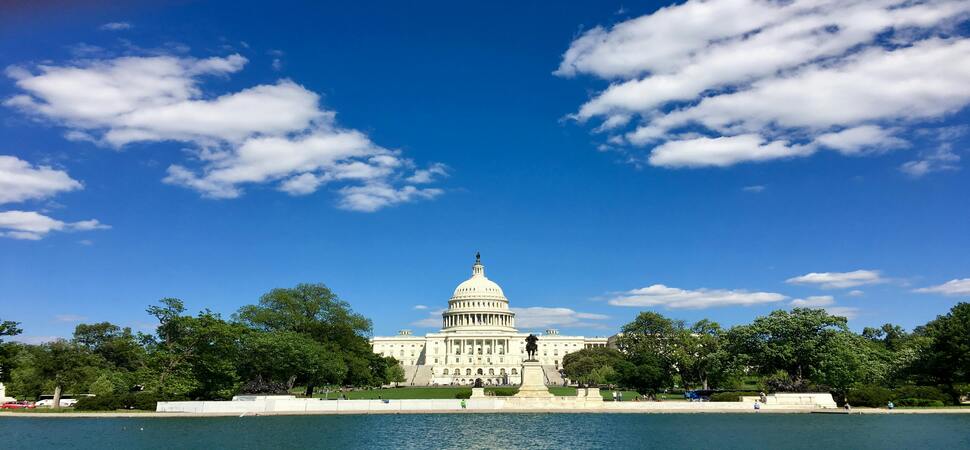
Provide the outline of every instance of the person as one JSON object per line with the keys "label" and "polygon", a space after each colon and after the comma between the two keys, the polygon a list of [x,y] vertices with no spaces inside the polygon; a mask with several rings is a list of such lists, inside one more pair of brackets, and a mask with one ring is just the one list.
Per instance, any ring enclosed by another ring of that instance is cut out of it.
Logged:
{"label": "person", "polygon": [[761,407],[761,403],[757,401],[755,401],[754,404],[754,410],[757,412],[759,412]]}
{"label": "person", "polygon": [[894,403],[890,400],[887,404],[887,408],[890,410],[893,410],[894,408]]}
{"label": "person", "polygon": [[462,399],[460,404],[462,409],[466,409],[467,407],[466,400]]}
{"label": "person", "polygon": [[767,398],[766,393],[762,391],[762,392],[759,393],[759,396],[761,403],[767,403]]}
{"label": "person", "polygon": [[844,406],[846,413],[850,412],[851,408],[850,404],[847,401]]}

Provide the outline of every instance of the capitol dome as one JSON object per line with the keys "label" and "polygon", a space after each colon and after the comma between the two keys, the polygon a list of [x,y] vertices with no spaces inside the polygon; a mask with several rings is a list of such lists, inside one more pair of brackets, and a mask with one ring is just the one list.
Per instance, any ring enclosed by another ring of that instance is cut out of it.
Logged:
{"label": "capitol dome", "polygon": [[472,276],[457,286],[450,300],[448,309],[442,313],[443,329],[461,329],[514,330],[514,313],[509,311],[508,300],[500,286],[486,277],[484,267],[480,259],[480,254],[476,254],[476,260],[472,268]]}

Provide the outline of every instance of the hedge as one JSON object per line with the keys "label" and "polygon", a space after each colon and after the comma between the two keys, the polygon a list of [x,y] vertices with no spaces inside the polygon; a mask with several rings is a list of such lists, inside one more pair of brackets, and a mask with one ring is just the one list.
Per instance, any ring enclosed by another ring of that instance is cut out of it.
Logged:
{"label": "hedge", "polygon": [[748,396],[757,395],[752,393],[742,392],[720,392],[710,395],[710,402],[736,402],[740,401],[742,396]]}
{"label": "hedge", "polygon": [[930,399],[918,398],[904,398],[898,400],[893,403],[898,406],[904,406],[927,407],[941,407],[946,405],[943,401]]}
{"label": "hedge", "polygon": [[107,395],[89,397],[84,397],[78,400],[75,406],[75,410],[90,411],[111,411],[121,409],[132,409],[152,411],[156,410],[158,398],[153,394],[141,392],[141,393]]}
{"label": "hedge", "polygon": [[[905,386],[892,390],[878,386],[861,386],[849,390],[846,395],[849,404],[855,406],[884,407],[890,401],[899,406],[944,406],[952,400],[938,388],[931,386]],[[914,404],[904,404],[903,402],[916,403]]]}

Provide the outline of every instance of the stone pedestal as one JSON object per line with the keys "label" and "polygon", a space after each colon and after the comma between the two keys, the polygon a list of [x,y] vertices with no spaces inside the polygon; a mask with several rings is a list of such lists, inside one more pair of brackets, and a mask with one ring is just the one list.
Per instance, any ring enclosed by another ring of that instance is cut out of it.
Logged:
{"label": "stone pedestal", "polygon": [[484,388],[472,388],[472,393],[470,398],[485,398]]}
{"label": "stone pedestal", "polygon": [[550,398],[554,396],[549,391],[545,384],[545,377],[541,365],[538,361],[530,361],[528,360],[523,362],[521,374],[522,383],[515,397],[524,398]]}
{"label": "stone pedestal", "polygon": [[603,401],[600,391],[598,387],[587,387],[586,390],[586,395],[587,401]]}

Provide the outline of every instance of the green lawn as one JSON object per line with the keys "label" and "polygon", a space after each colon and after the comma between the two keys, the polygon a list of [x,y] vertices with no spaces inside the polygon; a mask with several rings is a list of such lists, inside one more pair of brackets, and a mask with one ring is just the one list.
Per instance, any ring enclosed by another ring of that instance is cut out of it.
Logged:
{"label": "green lawn", "polygon": [[[328,393],[318,391],[314,393],[314,398],[340,398],[341,394],[345,395],[347,399],[376,399],[380,398],[387,399],[454,399],[458,393],[471,394],[471,388],[467,387],[400,387],[396,388],[358,390],[342,392],[335,391]],[[575,396],[577,391],[576,387],[550,387],[550,392],[557,396]],[[632,401],[638,394],[633,391],[623,391],[623,401]],[[667,394],[663,399],[670,401],[684,400],[682,395]],[[612,399],[610,391],[604,389],[600,391],[604,399]],[[294,388],[291,392],[298,395],[303,393],[303,388]],[[486,392],[491,389],[486,387]]]}

